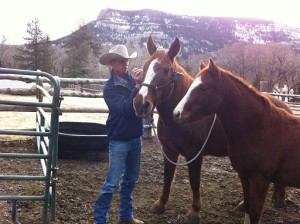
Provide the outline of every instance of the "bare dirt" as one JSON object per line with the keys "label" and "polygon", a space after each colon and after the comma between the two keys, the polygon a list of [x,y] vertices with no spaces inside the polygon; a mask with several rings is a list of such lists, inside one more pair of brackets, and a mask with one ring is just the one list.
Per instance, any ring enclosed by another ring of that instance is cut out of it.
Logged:
{"label": "bare dirt", "polygon": [[[151,140],[143,140],[143,147],[140,179],[136,186],[134,194],[134,203],[135,217],[141,219],[147,224],[177,224],[184,223],[184,218],[190,207],[192,197],[189,183],[187,167],[182,165],[178,167],[176,176],[172,187],[170,199],[164,214],[160,215],[150,213],[151,205],[158,199],[163,183],[163,157],[156,139],[154,136]],[[55,224],[93,224],[93,205],[106,174],[108,163],[99,161],[67,160],[59,159],[58,164],[57,201],[57,209],[56,220],[49,222]],[[235,224],[244,222],[244,214],[234,209],[242,199],[242,191],[240,182],[236,173],[233,169],[228,158],[205,157],[201,176],[202,180],[201,184],[202,206],[200,214],[202,224]],[[300,223],[300,189],[288,188],[287,193],[288,200],[286,208],[274,208],[271,204],[271,197],[272,191],[270,187],[261,223],[268,224],[274,224],[279,223],[290,224]],[[34,201],[17,202],[17,212],[18,220],[24,224],[42,224],[42,203]],[[24,182],[0,181],[0,195],[13,194],[40,194],[43,189],[42,183]],[[0,174],[7,174],[12,173],[25,174],[31,172],[41,173],[39,162],[33,161],[22,162],[17,160],[0,159]],[[29,152],[35,150],[35,139],[30,137],[18,139],[1,136],[0,141],[0,152]],[[11,224],[11,203],[7,201],[0,201],[0,224]],[[117,223],[118,205],[118,194],[115,194],[110,213],[109,223]],[[88,114],[87,119],[82,115],[75,114],[67,118],[63,115],[61,120],[67,120],[73,116],[81,121],[99,120],[100,115],[94,114]],[[15,121],[20,122],[25,120],[14,115]],[[11,116],[0,112],[1,118]],[[1,128],[11,125],[2,123]]]}

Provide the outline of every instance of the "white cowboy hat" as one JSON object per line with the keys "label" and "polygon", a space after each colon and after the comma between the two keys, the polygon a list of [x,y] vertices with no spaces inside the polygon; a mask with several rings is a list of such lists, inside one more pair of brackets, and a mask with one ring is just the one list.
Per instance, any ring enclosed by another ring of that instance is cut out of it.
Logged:
{"label": "white cowboy hat", "polygon": [[128,59],[132,59],[137,57],[137,52],[132,53],[130,56],[129,56],[127,48],[125,45],[117,45],[115,46],[109,50],[109,53],[103,54],[100,58],[100,63],[103,65],[110,65],[110,63],[112,59],[123,58]]}

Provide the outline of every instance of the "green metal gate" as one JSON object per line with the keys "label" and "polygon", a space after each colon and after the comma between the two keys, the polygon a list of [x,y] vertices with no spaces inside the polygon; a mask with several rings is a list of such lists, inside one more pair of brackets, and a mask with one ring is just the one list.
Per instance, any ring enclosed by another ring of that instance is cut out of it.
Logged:
{"label": "green metal gate", "polygon": [[[0,200],[5,201],[11,201],[12,209],[12,219],[14,223],[18,223],[17,216],[17,201],[23,201],[27,200],[36,201],[43,201],[42,217],[43,223],[49,223],[49,217],[54,221],[56,217],[56,197],[57,163],[57,153],[60,106],[61,99],[60,96],[60,82],[59,78],[44,72],[13,69],[0,68],[0,74],[11,74],[19,80],[33,79],[36,83],[36,101],[22,101],[0,100],[0,107],[5,105],[5,109],[11,107],[14,111],[29,112],[35,112],[36,124],[36,128],[31,130],[15,129],[0,129],[0,135],[34,136],[37,142],[37,153],[18,153],[12,152],[2,153],[0,148],[0,158],[6,158],[29,159],[40,160],[41,167],[43,175],[7,175],[0,172],[0,180],[35,181],[39,181],[44,183],[42,195],[0,195]],[[43,86],[43,82],[49,82],[52,88],[52,93],[50,94]],[[42,101],[47,97],[47,102]]]}

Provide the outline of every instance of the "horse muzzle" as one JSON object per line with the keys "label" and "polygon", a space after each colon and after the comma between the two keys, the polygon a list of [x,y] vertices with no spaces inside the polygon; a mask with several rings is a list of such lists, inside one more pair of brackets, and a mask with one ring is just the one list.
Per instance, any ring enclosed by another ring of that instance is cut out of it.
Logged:
{"label": "horse muzzle", "polygon": [[134,105],[135,113],[138,117],[147,118],[149,116],[150,116],[154,109],[153,104],[148,101],[144,101],[142,100],[143,98],[139,95],[138,94],[134,100]]}

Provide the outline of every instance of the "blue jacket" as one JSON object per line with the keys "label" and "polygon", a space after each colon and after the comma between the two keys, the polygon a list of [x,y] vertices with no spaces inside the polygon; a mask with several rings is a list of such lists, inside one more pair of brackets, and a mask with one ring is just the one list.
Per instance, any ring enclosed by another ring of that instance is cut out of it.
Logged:
{"label": "blue jacket", "polygon": [[106,122],[107,134],[110,140],[115,140],[124,141],[128,140],[142,136],[143,132],[143,120],[135,115],[135,111],[133,107],[133,100],[139,90],[135,86],[135,82],[132,77],[128,73],[128,81],[121,78],[111,72],[111,77],[105,84],[103,90],[104,99],[107,105],[109,110],[109,114]]}

